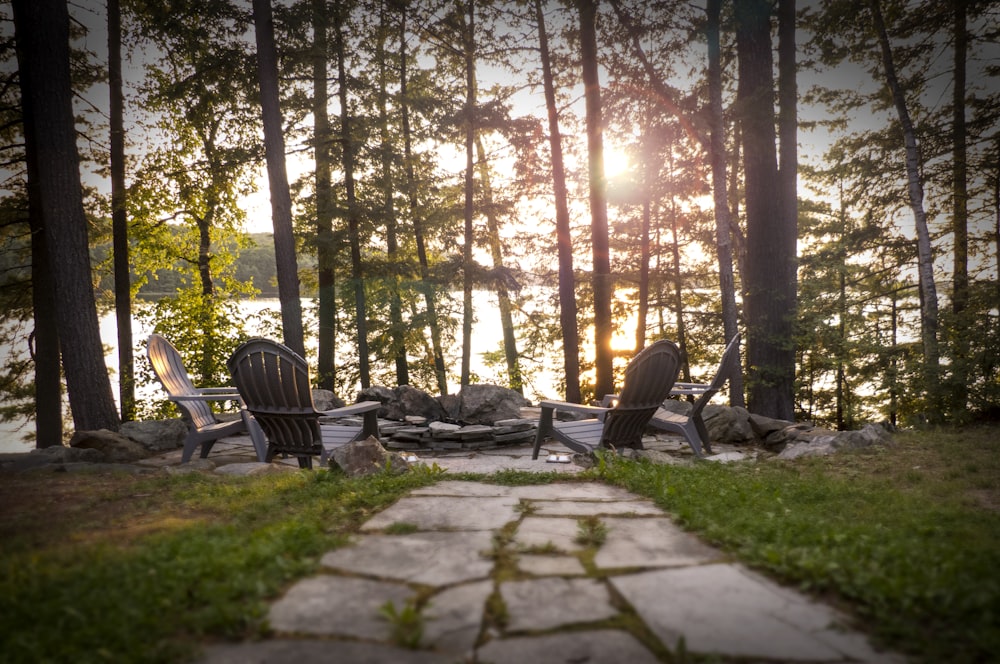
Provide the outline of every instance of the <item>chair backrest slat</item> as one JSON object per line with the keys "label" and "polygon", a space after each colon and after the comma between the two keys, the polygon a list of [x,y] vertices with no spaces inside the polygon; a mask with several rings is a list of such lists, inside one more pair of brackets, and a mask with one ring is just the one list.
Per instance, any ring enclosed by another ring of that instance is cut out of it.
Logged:
{"label": "chair backrest slat", "polygon": [[656,410],[668,396],[677,378],[680,365],[680,352],[676,345],[670,340],[659,340],[648,346],[635,356],[626,368],[623,387],[620,393],[617,406],[606,413],[602,438],[602,444],[615,447],[634,446],[641,444],[641,438],[646,426]]}
{"label": "chair backrest slat", "polygon": [[[147,343],[147,355],[155,375],[170,397],[189,396],[198,394],[184,366],[183,360],[174,346],[165,337],[154,333],[149,336]],[[189,421],[197,430],[215,423],[217,419],[209,404],[202,400],[186,400],[184,401],[174,401],[181,413],[183,418]]]}
{"label": "chair backrest slat", "polygon": [[319,424],[319,415],[313,403],[306,360],[287,347],[269,339],[256,338],[248,341],[238,347],[227,363],[235,384],[242,395],[246,407],[254,416],[264,431],[273,449],[279,453],[302,454],[320,454],[322,439]]}

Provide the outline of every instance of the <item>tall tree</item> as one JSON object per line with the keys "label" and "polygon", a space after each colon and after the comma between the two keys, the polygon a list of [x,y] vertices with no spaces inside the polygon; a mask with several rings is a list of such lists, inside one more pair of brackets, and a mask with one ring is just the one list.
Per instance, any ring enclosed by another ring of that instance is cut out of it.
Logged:
{"label": "tall tree", "polygon": [[431,279],[425,236],[425,212],[419,203],[414,164],[415,160],[412,147],[412,131],[410,119],[410,106],[408,82],[408,57],[406,47],[406,24],[407,10],[406,3],[402,3],[400,9],[400,110],[403,135],[406,188],[410,211],[413,219],[414,236],[420,273],[420,289],[423,293],[431,339],[434,369],[438,389],[441,395],[448,395],[447,378],[444,360],[440,323],[438,317],[434,286]]}
{"label": "tall tree", "polygon": [[476,131],[475,113],[476,105],[475,64],[475,0],[468,0],[466,8],[468,19],[462,18],[462,51],[464,58],[464,64],[466,88],[466,101],[464,109],[465,146],[466,162],[464,185],[464,239],[462,259],[463,271],[463,308],[462,353],[460,385],[464,387],[470,384],[472,326],[474,313],[472,296],[474,281],[473,247],[474,243],[473,221],[474,215],[474,147]]}
{"label": "tall tree", "polygon": [[539,44],[543,73],[543,83],[547,114],[554,200],[556,212],[556,232],[559,267],[558,277],[559,289],[560,323],[563,345],[563,366],[566,383],[565,400],[576,403],[581,401],[579,374],[579,344],[572,245],[568,205],[568,198],[561,140],[548,39],[541,0],[535,0],[535,12],[539,36]]}
{"label": "tall tree", "polygon": [[297,260],[292,226],[291,203],[285,161],[283,126],[279,103],[277,54],[274,41],[274,28],[270,0],[253,0],[253,9],[257,49],[258,75],[265,141],[265,146],[274,233],[275,254],[284,343],[301,356],[305,356],[304,340]]}
{"label": "tall tree", "polygon": [[314,125],[313,146],[315,165],[315,191],[318,295],[318,357],[317,374],[318,386],[332,391],[335,385],[336,373],[335,361],[336,341],[335,242],[333,231],[334,206],[332,184],[331,130],[328,108],[329,99],[328,86],[328,37],[329,25],[327,4],[325,0],[312,0],[313,44],[312,56],[313,110]]}
{"label": "tall tree", "polygon": [[[722,98],[721,23],[721,10],[722,0],[706,0],[706,33],[708,45],[708,62],[707,71],[709,102],[708,115],[712,189],[715,216],[716,248],[725,339],[731,339],[738,331],[738,312],[735,295],[735,282],[733,270],[732,230],[733,224],[728,202],[727,189],[727,162],[724,113]],[[745,406],[742,372],[738,371],[730,375],[730,403],[734,406]]]}
{"label": "tall tree", "polygon": [[512,307],[509,290],[511,280],[505,278],[508,272],[504,264],[497,214],[489,163],[481,136],[476,136],[476,144],[480,184],[487,221],[487,238],[493,264],[493,270],[497,274],[496,285],[504,351],[508,375],[508,387],[523,394],[523,383],[512,313]]}
{"label": "tall tree", "polygon": [[352,283],[355,296],[357,343],[359,358],[359,374],[362,390],[371,386],[367,322],[367,309],[363,278],[363,271],[360,238],[360,213],[355,190],[355,162],[357,149],[353,132],[354,125],[349,103],[348,86],[346,63],[346,15],[350,8],[341,3],[334,10],[340,108],[341,112],[341,139],[343,174],[348,222],[348,232],[351,251]]}
{"label": "tall tree", "polygon": [[577,0],[580,25],[580,43],[585,99],[588,155],[589,192],[593,262],[594,317],[595,337],[595,396],[599,398],[614,391],[613,358],[611,345],[612,331],[611,303],[613,287],[611,273],[607,210],[606,179],[604,169],[603,144],[603,124],[596,35],[597,0]]}
{"label": "tall tree", "polygon": [[388,71],[389,65],[385,46],[390,30],[389,10],[383,0],[379,5],[379,26],[376,41],[376,49],[379,127],[380,131],[381,181],[383,203],[382,214],[386,235],[387,256],[389,264],[389,328],[391,343],[391,353],[394,359],[397,385],[409,385],[409,374],[404,333],[405,326],[402,316],[402,301],[397,267],[400,262],[396,215],[394,204],[396,185],[393,173],[394,149],[390,139],[389,114]]}
{"label": "tall tree", "polygon": [[780,195],[775,196],[773,184],[778,181],[770,20],[772,7],[767,0],[745,0],[735,4],[736,31],[739,75],[738,106],[744,149],[743,155],[746,193],[747,245],[747,268],[744,279],[748,339],[747,352],[750,379],[748,404],[751,412],[784,420],[794,420],[794,372],[795,362],[793,332],[794,298],[794,281],[795,247],[795,232],[781,214]]}
{"label": "tall tree", "polygon": [[911,119],[904,91],[897,77],[893,54],[879,0],[869,0],[875,33],[880,46],[886,86],[891,94],[902,131],[905,149],[905,167],[908,185],[907,190],[910,206],[913,214],[917,237],[918,270],[921,295],[921,327],[924,352],[925,384],[931,399],[929,416],[933,419],[941,416],[942,411],[940,384],[940,357],[938,337],[938,304],[934,273],[932,246],[923,200],[924,194],[921,173],[921,157],[916,132]]}
{"label": "tall tree", "polygon": [[954,44],[953,63],[954,69],[952,123],[952,231],[954,236],[953,265],[952,312],[954,316],[952,335],[954,352],[951,386],[951,411],[955,414],[964,413],[968,401],[969,357],[968,323],[966,313],[969,302],[969,289],[968,168],[967,163],[966,90],[968,39],[966,2],[953,2],[953,40]]}
{"label": "tall tree", "polygon": [[120,0],[108,0],[108,50],[110,103],[109,108],[111,158],[110,162],[115,292],[115,306],[117,326],[119,368],[119,398],[121,418],[126,421],[135,419],[135,380],[134,376],[130,268],[128,245],[127,211],[125,205],[125,166],[122,76],[121,42],[122,38]]}
{"label": "tall tree", "polygon": [[65,0],[14,1],[13,8],[27,152],[35,154],[39,206],[55,289],[56,314],[60,329],[74,332],[60,337],[61,356],[74,424],[76,430],[119,429],[120,422],[104,360],[90,266],[87,221],[84,209],[72,101],[69,50],[69,18]]}

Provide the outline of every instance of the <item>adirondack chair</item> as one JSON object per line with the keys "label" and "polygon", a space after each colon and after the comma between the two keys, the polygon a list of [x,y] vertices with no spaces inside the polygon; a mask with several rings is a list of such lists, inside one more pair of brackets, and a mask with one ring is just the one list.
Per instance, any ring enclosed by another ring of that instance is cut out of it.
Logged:
{"label": "adirondack chair", "polygon": [[[676,345],[670,340],[659,340],[643,349],[630,362],[626,369],[623,388],[614,407],[600,407],[553,401],[540,401],[541,413],[532,458],[537,459],[542,442],[547,436],[557,440],[576,452],[589,453],[598,448],[642,448],[642,436],[653,415],[671,391],[679,371],[680,354]],[[590,418],[574,421],[558,421],[555,414],[560,411],[584,414]]]}
{"label": "adirondack chair", "polygon": [[683,435],[688,442],[697,457],[702,458],[703,450],[711,452],[710,438],[702,414],[704,408],[715,394],[720,390],[733,372],[739,370],[739,358],[740,334],[736,334],[727,345],[713,379],[708,383],[693,383],[677,382],[670,395],[692,395],[697,397],[690,412],[686,415],[676,413],[663,409],[657,410],[649,425],[662,430]]}
{"label": "adirondack chair", "polygon": [[235,401],[243,404],[236,387],[198,388],[193,385],[179,352],[167,339],[158,334],[150,334],[147,343],[147,356],[157,378],[167,393],[170,401],[176,404],[188,426],[188,433],[183,444],[182,463],[187,463],[200,444],[202,458],[207,457],[217,439],[246,432],[250,434],[259,461],[264,461],[266,454],[266,442],[262,431],[247,411],[241,408],[239,420],[220,420],[210,405],[209,401]]}
{"label": "adirondack chair", "polygon": [[[301,468],[312,468],[312,458],[319,455],[321,465],[326,465],[334,448],[360,438],[378,435],[377,411],[381,404],[376,401],[366,401],[328,411],[318,411],[314,406],[306,361],[291,349],[272,340],[256,338],[241,344],[226,363],[247,408],[261,427],[267,439],[266,461],[271,461],[276,454],[296,456]],[[327,424],[320,420],[363,416],[363,426]]]}

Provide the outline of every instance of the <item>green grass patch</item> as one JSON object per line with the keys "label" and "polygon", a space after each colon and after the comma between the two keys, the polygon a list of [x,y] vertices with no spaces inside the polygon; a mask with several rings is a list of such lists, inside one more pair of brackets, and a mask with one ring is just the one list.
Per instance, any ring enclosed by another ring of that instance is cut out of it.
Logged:
{"label": "green grass patch", "polygon": [[[349,479],[324,470],[230,479],[198,474],[139,480],[116,473],[102,473],[79,479],[84,488],[76,494],[91,508],[88,512],[54,509],[45,491],[50,479],[56,496],[77,478],[56,478],[48,473],[4,478],[4,509],[0,516],[0,648],[5,662],[174,662],[190,658],[204,637],[249,638],[261,634],[268,604],[287,584],[314,571],[322,553],[342,545],[366,518],[407,491],[435,481],[428,473]],[[35,527],[23,528],[29,515],[34,515]]]}
{"label": "green grass patch", "polygon": [[854,611],[884,643],[930,662],[987,661],[1000,649],[1000,514],[996,509],[1000,480],[995,428],[899,435],[895,446],[800,460],[734,464],[699,463],[691,467],[661,466],[632,461],[606,461],[599,470],[604,479],[651,498],[675,516],[680,523],[749,564]]}

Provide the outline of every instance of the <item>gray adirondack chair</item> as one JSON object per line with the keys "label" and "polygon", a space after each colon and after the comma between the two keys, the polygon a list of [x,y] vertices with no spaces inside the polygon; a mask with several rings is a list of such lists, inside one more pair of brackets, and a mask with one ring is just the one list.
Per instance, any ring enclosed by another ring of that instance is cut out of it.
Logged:
{"label": "gray adirondack chair", "polygon": [[709,435],[702,414],[704,408],[715,394],[720,390],[732,374],[740,369],[739,358],[740,334],[736,334],[727,345],[713,379],[708,383],[693,383],[677,382],[670,395],[692,395],[697,397],[690,412],[684,415],[661,409],[656,412],[649,425],[662,430],[683,435],[698,458],[702,458],[704,450],[712,453]]}
{"label": "gray adirondack chair", "polygon": [[[642,448],[642,436],[653,415],[669,394],[679,372],[680,354],[676,345],[667,339],[654,342],[635,355],[626,368],[622,391],[613,407],[590,406],[556,401],[540,401],[541,413],[532,458],[537,459],[542,442],[547,436],[557,440],[576,452],[589,453],[598,448]],[[587,415],[588,419],[569,421],[558,421],[555,414],[561,411]]]}
{"label": "gray adirondack chair", "polygon": [[[271,461],[276,454],[295,456],[301,468],[311,468],[313,456],[319,456],[321,465],[326,465],[334,448],[357,439],[372,436],[378,437],[377,411],[381,404],[375,401],[366,401],[328,411],[318,411],[314,406],[306,361],[288,347],[269,339],[255,338],[240,345],[229,359],[227,365],[247,408],[261,427],[267,439],[266,460]],[[324,423],[320,420],[357,417],[363,417],[363,425],[341,425]]]}
{"label": "gray adirondack chair", "polygon": [[188,433],[183,444],[182,463],[188,463],[197,447],[201,446],[201,458],[207,457],[216,441],[221,438],[245,432],[249,433],[259,461],[265,460],[266,443],[262,432],[248,411],[241,408],[239,420],[220,420],[210,405],[210,401],[236,401],[243,405],[236,387],[200,388],[194,386],[185,368],[180,354],[168,340],[159,334],[150,334],[147,343],[147,356],[155,375],[167,393],[170,401],[176,404],[188,427]]}

